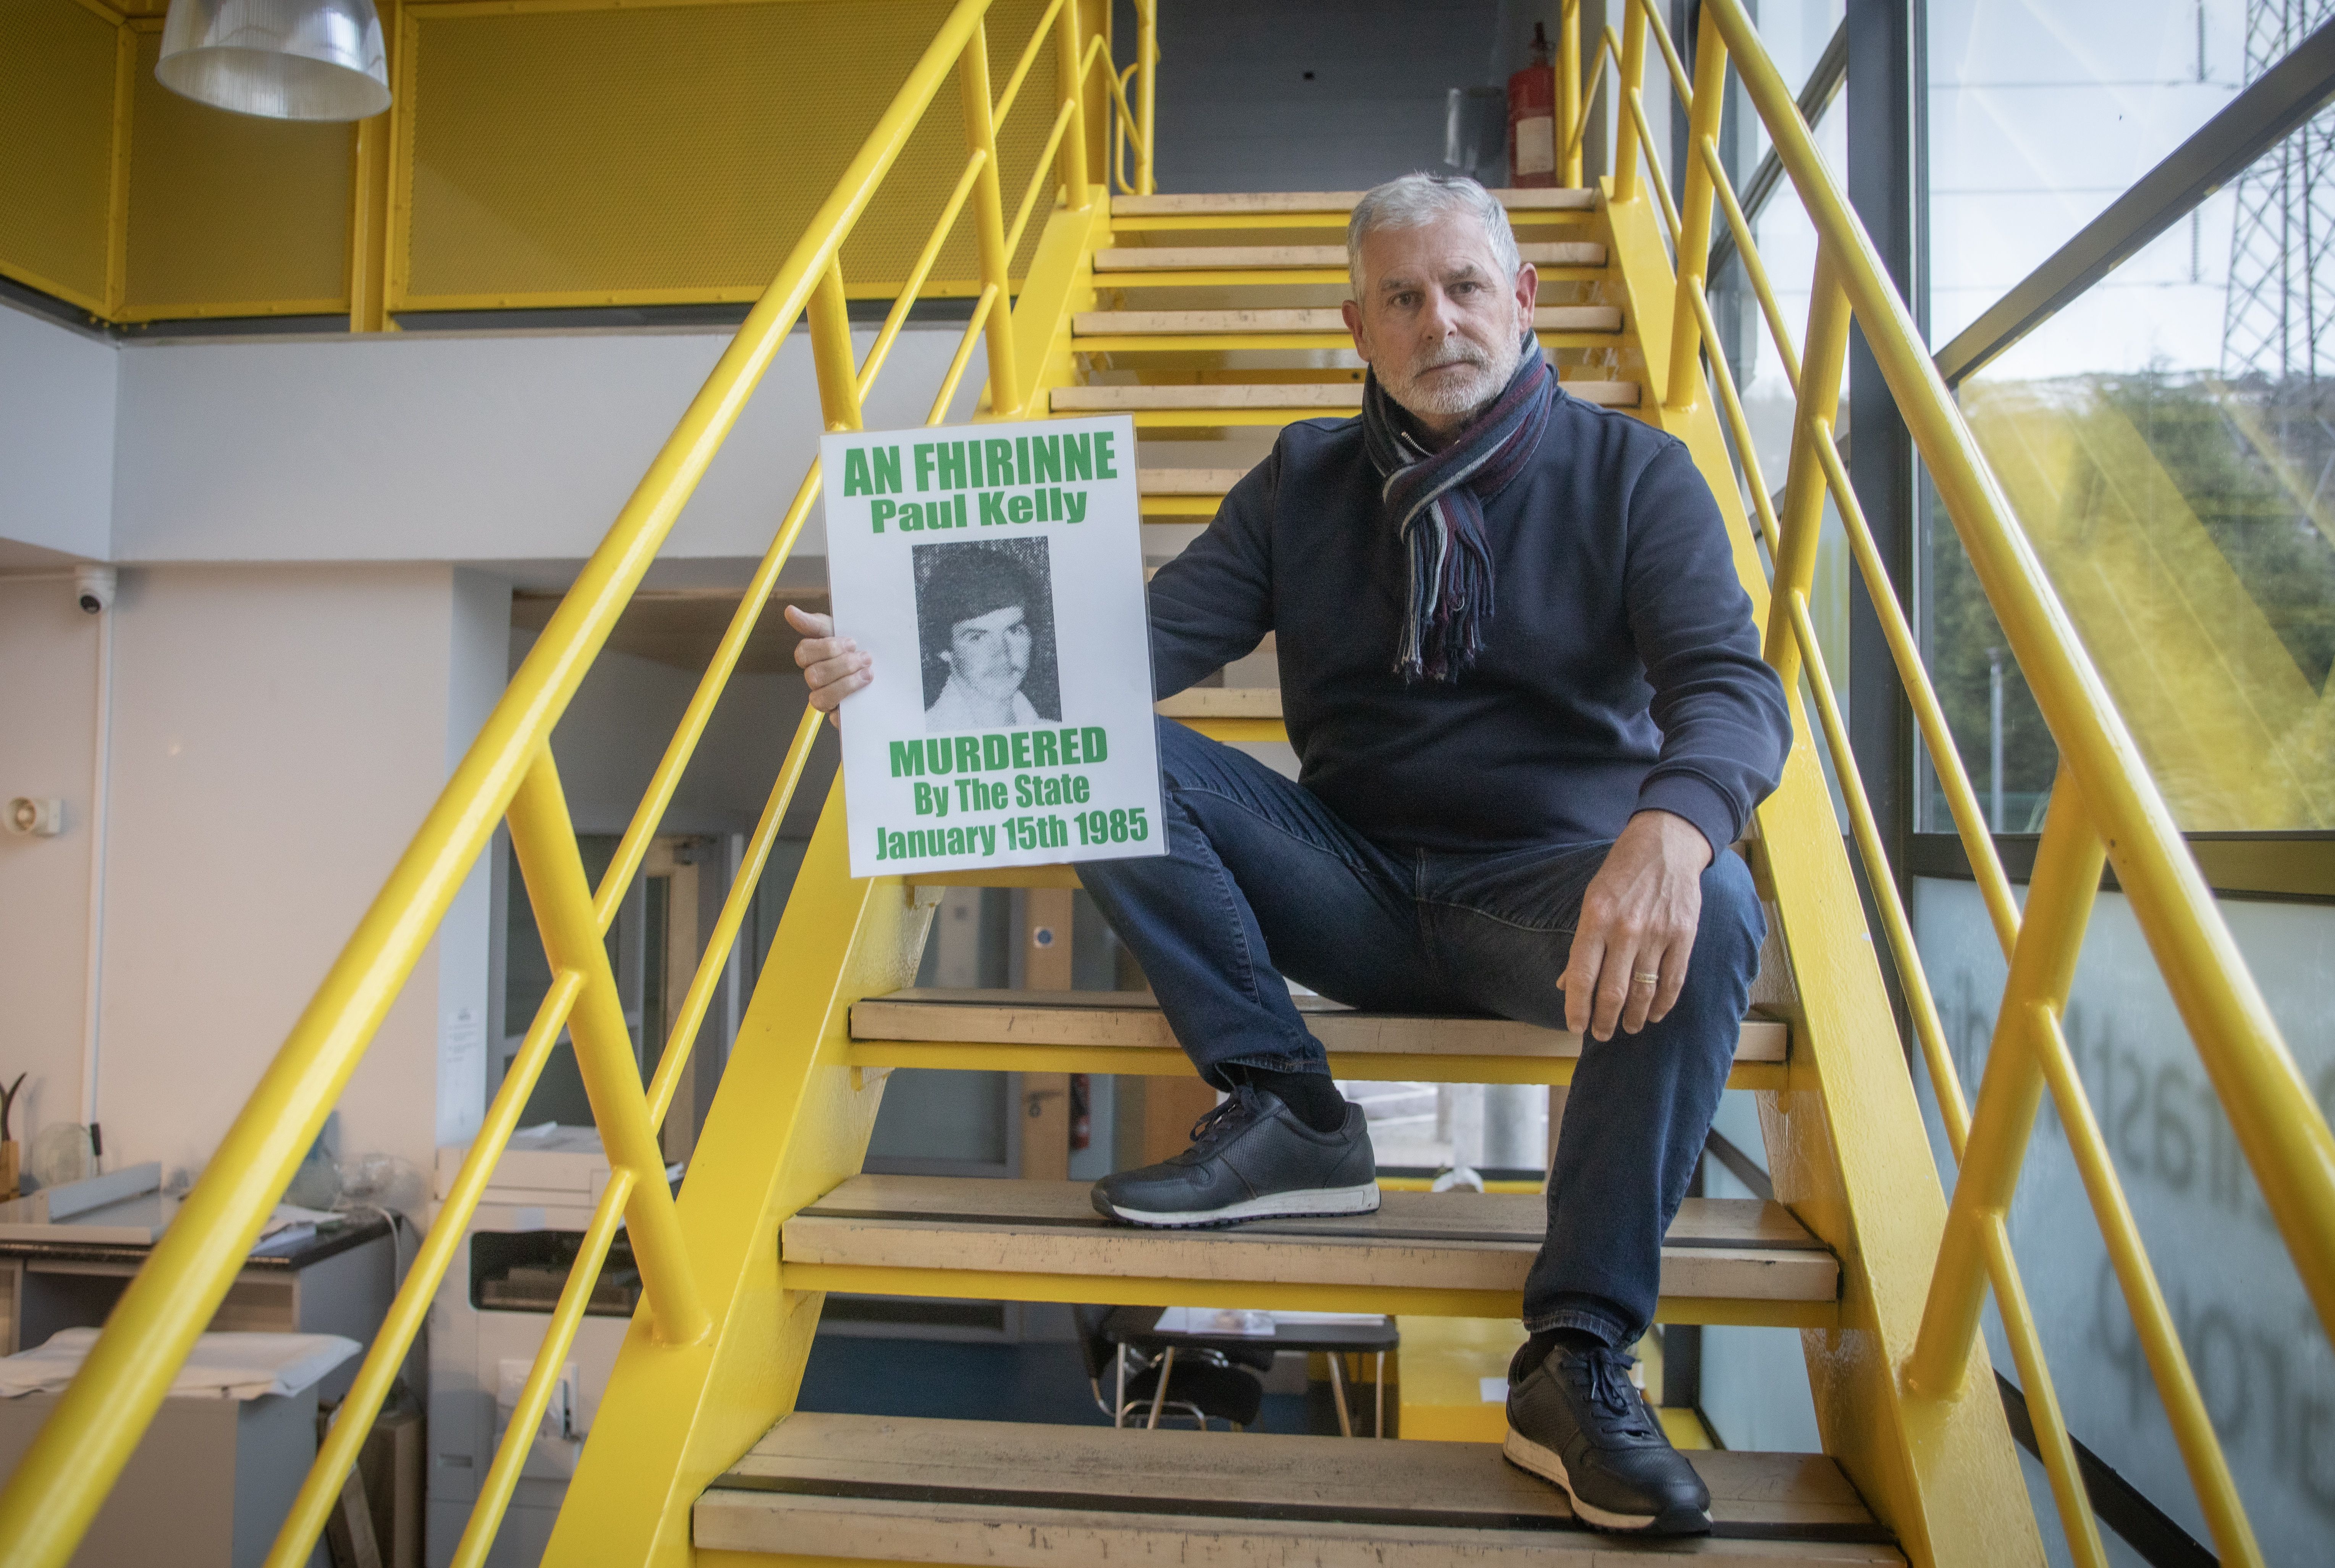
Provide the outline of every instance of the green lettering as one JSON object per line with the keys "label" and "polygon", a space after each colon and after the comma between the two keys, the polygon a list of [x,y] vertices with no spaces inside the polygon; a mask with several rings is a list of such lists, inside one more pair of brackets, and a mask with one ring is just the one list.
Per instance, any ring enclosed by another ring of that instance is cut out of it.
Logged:
{"label": "green lettering", "polygon": [[1013,446],[1011,440],[1001,438],[988,439],[983,443],[989,484],[1001,487],[1013,483]]}
{"label": "green lettering", "polygon": [[939,444],[938,449],[937,478],[940,488],[945,490],[963,489],[966,485],[965,442],[955,441]]}
{"label": "green lettering", "polygon": [[1008,520],[1014,524],[1025,524],[1031,522],[1033,517],[1033,504],[1031,497],[1018,494],[1007,498],[1004,503]]}
{"label": "green lettering", "polygon": [[934,446],[930,443],[919,443],[912,447],[918,490],[923,493],[929,490],[933,462]]}
{"label": "green lettering", "polygon": [[1003,735],[992,733],[981,737],[981,747],[984,767],[989,770],[1002,770],[1010,765],[1011,757],[1010,749]]}
{"label": "green lettering", "polygon": [[922,743],[929,772],[935,776],[945,776],[953,771],[954,759],[954,749],[950,740],[944,739],[936,740],[927,740]]}
{"label": "green lettering", "polygon": [[1003,504],[1005,498],[1002,492],[985,490],[979,493],[980,520],[982,526],[1003,526],[1009,521]]}
{"label": "green lettering", "polygon": [[1060,761],[1056,736],[1052,731],[1040,731],[1032,733],[1032,739],[1034,766],[1043,767],[1056,766]]}
{"label": "green lettering", "polygon": [[902,494],[900,450],[896,446],[869,449],[877,493]]}
{"label": "green lettering", "polygon": [[855,448],[847,450],[845,457],[844,496],[848,497],[873,494],[866,450]]}
{"label": "green lettering", "polygon": [[[885,532],[885,522],[896,515],[898,509],[895,503],[887,499],[878,498],[871,501],[871,520],[873,532],[878,534]],[[907,525],[903,524],[904,530]]]}
{"label": "green lettering", "polygon": [[1110,448],[1116,432],[1099,430],[1093,436],[1095,460],[1095,478],[1102,479],[1117,478]]}
{"label": "green lettering", "polygon": [[1032,760],[1031,733],[1027,731],[1015,731],[1011,738],[1012,761],[1013,767],[1025,769],[1034,766]]}
{"label": "green lettering", "polygon": [[1031,477],[1035,481],[1060,481],[1062,478],[1060,438],[1053,436],[1029,437]]}
{"label": "green lettering", "polygon": [[1079,751],[1079,735],[1077,730],[1064,729],[1060,731],[1062,763],[1067,766],[1082,765],[1083,760]]}
{"label": "green lettering", "polygon": [[889,743],[891,776],[895,778],[921,776],[925,772],[923,765],[924,749],[917,741],[896,741]]}
{"label": "green lettering", "polygon": [[1061,438],[1062,477],[1065,480],[1091,479],[1094,476],[1088,433],[1064,433]]}
{"label": "green lettering", "polygon": [[1108,754],[1107,736],[1104,730],[1099,727],[1084,727],[1080,731],[1081,742],[1087,762],[1090,764],[1099,764],[1106,760]]}
{"label": "green lettering", "polygon": [[970,736],[956,737],[957,770],[962,773],[978,772],[982,768],[982,747],[978,738]]}

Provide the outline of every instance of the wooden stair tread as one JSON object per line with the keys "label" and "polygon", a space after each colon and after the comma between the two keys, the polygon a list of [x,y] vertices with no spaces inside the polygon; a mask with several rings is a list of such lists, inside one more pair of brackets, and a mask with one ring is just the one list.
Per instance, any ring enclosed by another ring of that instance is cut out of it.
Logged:
{"label": "wooden stair tread", "polygon": [[[852,1289],[853,1271],[880,1271],[883,1293],[954,1295],[1012,1292],[1011,1276],[1046,1276],[1096,1292],[1105,1280],[1138,1281],[1155,1293],[1217,1286],[1258,1307],[1296,1304],[1286,1291],[1342,1291],[1351,1310],[1420,1289],[1519,1299],[1545,1230],[1544,1200],[1537,1195],[1385,1191],[1376,1215],[1255,1222],[1220,1229],[1158,1230],[1109,1222],[1092,1209],[1090,1183],[859,1175],[783,1222],[780,1247],[783,1267],[817,1288]],[[1665,1297],[1734,1302],[1833,1303],[1838,1292],[1838,1263],[1780,1205],[1752,1199],[1689,1199],[1664,1241],[1661,1287]],[[986,1276],[976,1290],[954,1282],[967,1273]]]}
{"label": "wooden stair tread", "polygon": [[[1342,272],[1348,265],[1344,246],[1175,246],[1105,247],[1093,252],[1096,272],[1335,269]],[[1518,246],[1521,260],[1538,266],[1603,266],[1607,258],[1607,248],[1601,241],[1528,242]]]}
{"label": "wooden stair tread", "polygon": [[1155,711],[1162,716],[1182,719],[1199,718],[1232,718],[1280,720],[1284,717],[1281,691],[1277,688],[1196,687],[1155,702]]}
{"label": "wooden stair tread", "polygon": [[[854,1041],[928,1041],[964,1044],[1100,1046],[1181,1052],[1154,998],[1141,992],[1023,992],[913,988],[860,1001],[850,1009],[850,1029]],[[1580,1035],[1499,1018],[1446,1018],[1357,1011],[1320,997],[1293,998],[1325,1050],[1337,1054],[1448,1054],[1577,1058],[1582,1050]],[[1745,1021],[1738,1043],[1738,1062],[1782,1062],[1788,1054],[1788,1027],[1780,1021],[1755,1016]]]}
{"label": "wooden stair tread", "polygon": [[1199,495],[1222,496],[1251,470],[1244,469],[1141,469],[1138,473],[1138,493],[1148,495]]}
{"label": "wooden stair tread", "polygon": [[1025,1568],[1104,1562],[1206,1563],[1224,1568],[1354,1568],[1396,1561],[1423,1568],[1585,1568],[1642,1553],[1832,1564],[1903,1564],[1903,1559],[1834,1461],[1824,1456],[1705,1451],[1688,1456],[1712,1491],[1714,1537],[1700,1542],[1642,1543],[1584,1530],[1562,1491],[1506,1464],[1497,1445],[1108,1428],[798,1412],[784,1418],[702,1495],[693,1511],[693,1543],[700,1549]]}
{"label": "wooden stair tread", "polygon": [[[1055,388],[1049,396],[1053,413],[1206,410],[1360,409],[1363,384],[1356,381],[1339,382],[1191,384],[1090,384]],[[1561,383],[1572,396],[1605,406],[1634,407],[1640,399],[1636,382],[1566,381]]]}
{"label": "wooden stair tread", "polygon": [[[1350,212],[1364,193],[1360,191],[1113,196],[1110,209],[1113,217],[1201,216],[1291,213]],[[1511,211],[1558,210],[1590,211],[1596,208],[1595,191],[1584,188],[1519,189],[1495,189],[1490,193]]]}
{"label": "wooden stair tread", "polygon": [[[1187,1233],[1136,1231],[1105,1220],[1090,1207],[1089,1182],[1031,1180],[998,1181],[866,1173],[847,1178],[825,1196],[799,1212],[801,1216],[1068,1228],[1137,1237],[1163,1236],[1216,1241],[1295,1236],[1349,1244],[1407,1240],[1538,1247],[1545,1228],[1545,1201],[1540,1194],[1391,1191],[1382,1194],[1382,1208],[1370,1215],[1259,1221],[1219,1231]],[[1782,1204],[1757,1198],[1689,1198],[1684,1200],[1666,1238],[1666,1246],[1825,1253],[1825,1246]]]}
{"label": "wooden stair tread", "polygon": [[1361,382],[1332,382],[1202,384],[1119,384],[1068,386],[1053,389],[1051,404],[1055,411],[1097,410],[1275,408],[1361,408],[1362,396]]}
{"label": "wooden stair tread", "polygon": [[[1182,335],[1250,333],[1345,333],[1342,312],[1336,308],[1104,311],[1079,313],[1072,317],[1074,335],[1131,334]],[[1619,333],[1622,324],[1619,307],[1603,305],[1536,306],[1534,324],[1536,331]]]}

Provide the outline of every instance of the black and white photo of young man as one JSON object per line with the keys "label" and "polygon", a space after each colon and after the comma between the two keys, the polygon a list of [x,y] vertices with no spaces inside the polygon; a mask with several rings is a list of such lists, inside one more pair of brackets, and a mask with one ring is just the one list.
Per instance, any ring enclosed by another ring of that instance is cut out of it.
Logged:
{"label": "black and white photo of young man", "polygon": [[927,731],[939,734],[1024,726],[1060,721],[1059,675],[1054,643],[1050,571],[1044,538],[920,545],[914,553]]}

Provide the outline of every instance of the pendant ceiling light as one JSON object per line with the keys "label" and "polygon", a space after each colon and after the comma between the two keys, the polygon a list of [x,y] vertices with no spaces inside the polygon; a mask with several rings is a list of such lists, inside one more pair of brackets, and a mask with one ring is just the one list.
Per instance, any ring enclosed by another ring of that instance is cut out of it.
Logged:
{"label": "pendant ceiling light", "polygon": [[373,0],[170,0],[156,74],[161,84],[189,98],[232,111],[283,120],[350,121],[375,116],[390,106],[383,33]]}

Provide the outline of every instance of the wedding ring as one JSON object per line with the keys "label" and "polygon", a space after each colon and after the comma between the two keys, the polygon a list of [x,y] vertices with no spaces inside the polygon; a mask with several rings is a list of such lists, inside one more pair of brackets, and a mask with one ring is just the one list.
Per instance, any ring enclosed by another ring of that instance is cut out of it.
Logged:
{"label": "wedding ring", "polygon": [[1658,986],[1661,978],[1659,973],[1650,972],[1637,972],[1633,976],[1634,982],[1640,985],[1652,986]]}

